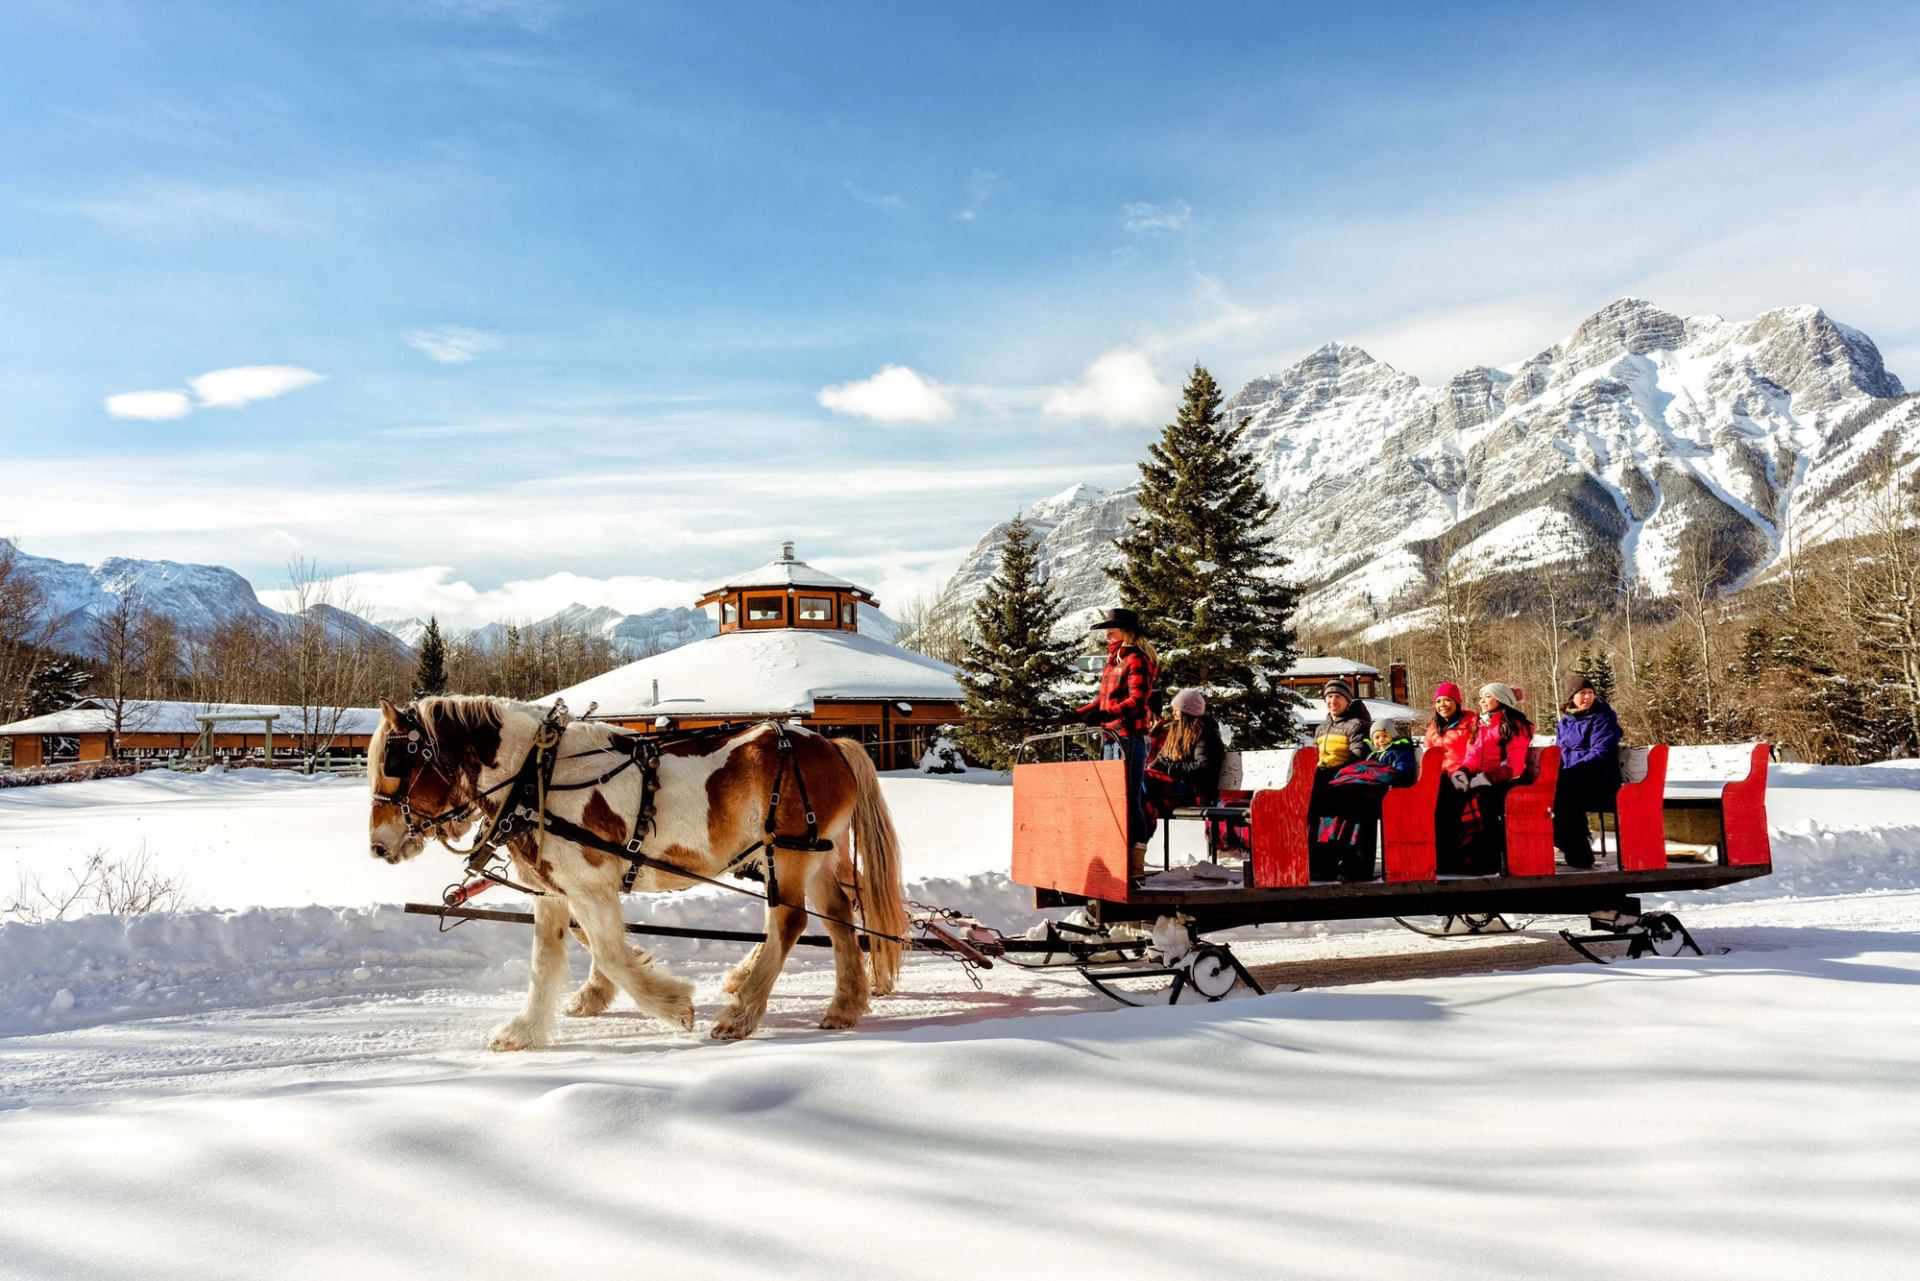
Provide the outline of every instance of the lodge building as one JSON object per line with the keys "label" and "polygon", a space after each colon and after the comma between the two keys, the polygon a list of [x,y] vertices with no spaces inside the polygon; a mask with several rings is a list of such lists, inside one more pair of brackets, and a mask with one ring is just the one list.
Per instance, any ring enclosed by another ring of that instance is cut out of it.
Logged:
{"label": "lodge building", "polygon": [[719,632],[713,637],[637,661],[556,693],[574,714],[650,733],[774,719],[795,721],[830,736],[850,738],[865,744],[881,769],[911,768],[930,746],[939,727],[963,720],[962,693],[951,666],[860,632],[861,607],[879,604],[866,588],[798,560],[787,542],[777,560],[710,586],[695,604],[717,609]]}

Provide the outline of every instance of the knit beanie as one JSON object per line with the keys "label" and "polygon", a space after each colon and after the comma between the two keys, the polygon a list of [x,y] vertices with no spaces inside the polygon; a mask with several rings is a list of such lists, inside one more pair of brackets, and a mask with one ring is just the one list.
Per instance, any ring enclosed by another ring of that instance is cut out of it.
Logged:
{"label": "knit beanie", "polygon": [[1459,685],[1452,681],[1443,681],[1436,687],[1433,697],[1435,701],[1444,698],[1450,698],[1458,705],[1464,705],[1465,701],[1464,695]]}
{"label": "knit beanie", "polygon": [[1571,704],[1576,694],[1583,690],[1592,690],[1596,688],[1586,675],[1576,673],[1567,680],[1562,699],[1563,704]]}
{"label": "knit beanie", "polygon": [[1492,696],[1505,706],[1517,709],[1522,697],[1521,693],[1515,688],[1506,684],[1495,682],[1489,682],[1481,687],[1479,693],[1481,697]]}
{"label": "knit beanie", "polygon": [[1354,696],[1352,687],[1345,681],[1337,678],[1328,681],[1323,688],[1323,695],[1331,695],[1337,693],[1352,701]]}
{"label": "knit beanie", "polygon": [[1384,732],[1388,734],[1390,740],[1397,740],[1406,736],[1406,732],[1402,721],[1398,718],[1388,717],[1373,722],[1370,731],[1370,735]]}
{"label": "knit beanie", "polygon": [[1205,713],[1206,703],[1203,694],[1197,689],[1187,688],[1182,690],[1173,697],[1170,705],[1173,710],[1185,716],[1198,716]]}

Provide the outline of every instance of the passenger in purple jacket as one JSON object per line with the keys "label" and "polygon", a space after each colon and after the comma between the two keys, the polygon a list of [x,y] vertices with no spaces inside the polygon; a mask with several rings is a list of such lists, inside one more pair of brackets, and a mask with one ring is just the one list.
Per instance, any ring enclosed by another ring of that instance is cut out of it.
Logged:
{"label": "passenger in purple jacket", "polygon": [[1596,859],[1589,840],[1588,813],[1614,810],[1621,780],[1619,758],[1622,733],[1616,713],[1599,695],[1588,678],[1578,674],[1569,680],[1556,733],[1560,764],[1553,809],[1555,843],[1570,868],[1592,868]]}

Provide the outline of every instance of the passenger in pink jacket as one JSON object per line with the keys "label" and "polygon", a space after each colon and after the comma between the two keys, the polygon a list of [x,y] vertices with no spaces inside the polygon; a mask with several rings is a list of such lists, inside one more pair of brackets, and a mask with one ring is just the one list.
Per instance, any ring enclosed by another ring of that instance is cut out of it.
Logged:
{"label": "passenger in pink jacket", "polygon": [[1534,725],[1518,707],[1523,693],[1497,681],[1481,687],[1479,725],[1467,747],[1460,768],[1449,777],[1453,787],[1465,795],[1453,865],[1440,870],[1467,875],[1492,875],[1502,872],[1505,849],[1504,808],[1507,790],[1525,774]]}
{"label": "passenger in pink jacket", "polygon": [[[1424,735],[1424,748],[1428,756],[1438,761],[1442,772],[1450,776],[1462,769],[1466,753],[1479,729],[1479,715],[1467,707],[1464,693],[1455,682],[1448,680],[1436,686],[1433,700],[1434,716]],[[1438,864],[1444,870],[1454,870],[1464,861],[1461,820],[1468,801],[1467,792],[1443,785],[1435,796],[1435,833]]]}

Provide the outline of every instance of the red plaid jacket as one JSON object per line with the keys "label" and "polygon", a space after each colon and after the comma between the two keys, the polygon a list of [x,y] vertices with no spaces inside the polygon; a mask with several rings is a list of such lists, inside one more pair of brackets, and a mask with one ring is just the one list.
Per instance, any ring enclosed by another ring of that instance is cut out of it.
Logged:
{"label": "red plaid jacket", "polygon": [[1080,718],[1126,737],[1145,737],[1150,714],[1150,703],[1157,674],[1157,665],[1140,648],[1111,643],[1098,694],[1095,699],[1077,709]]}

